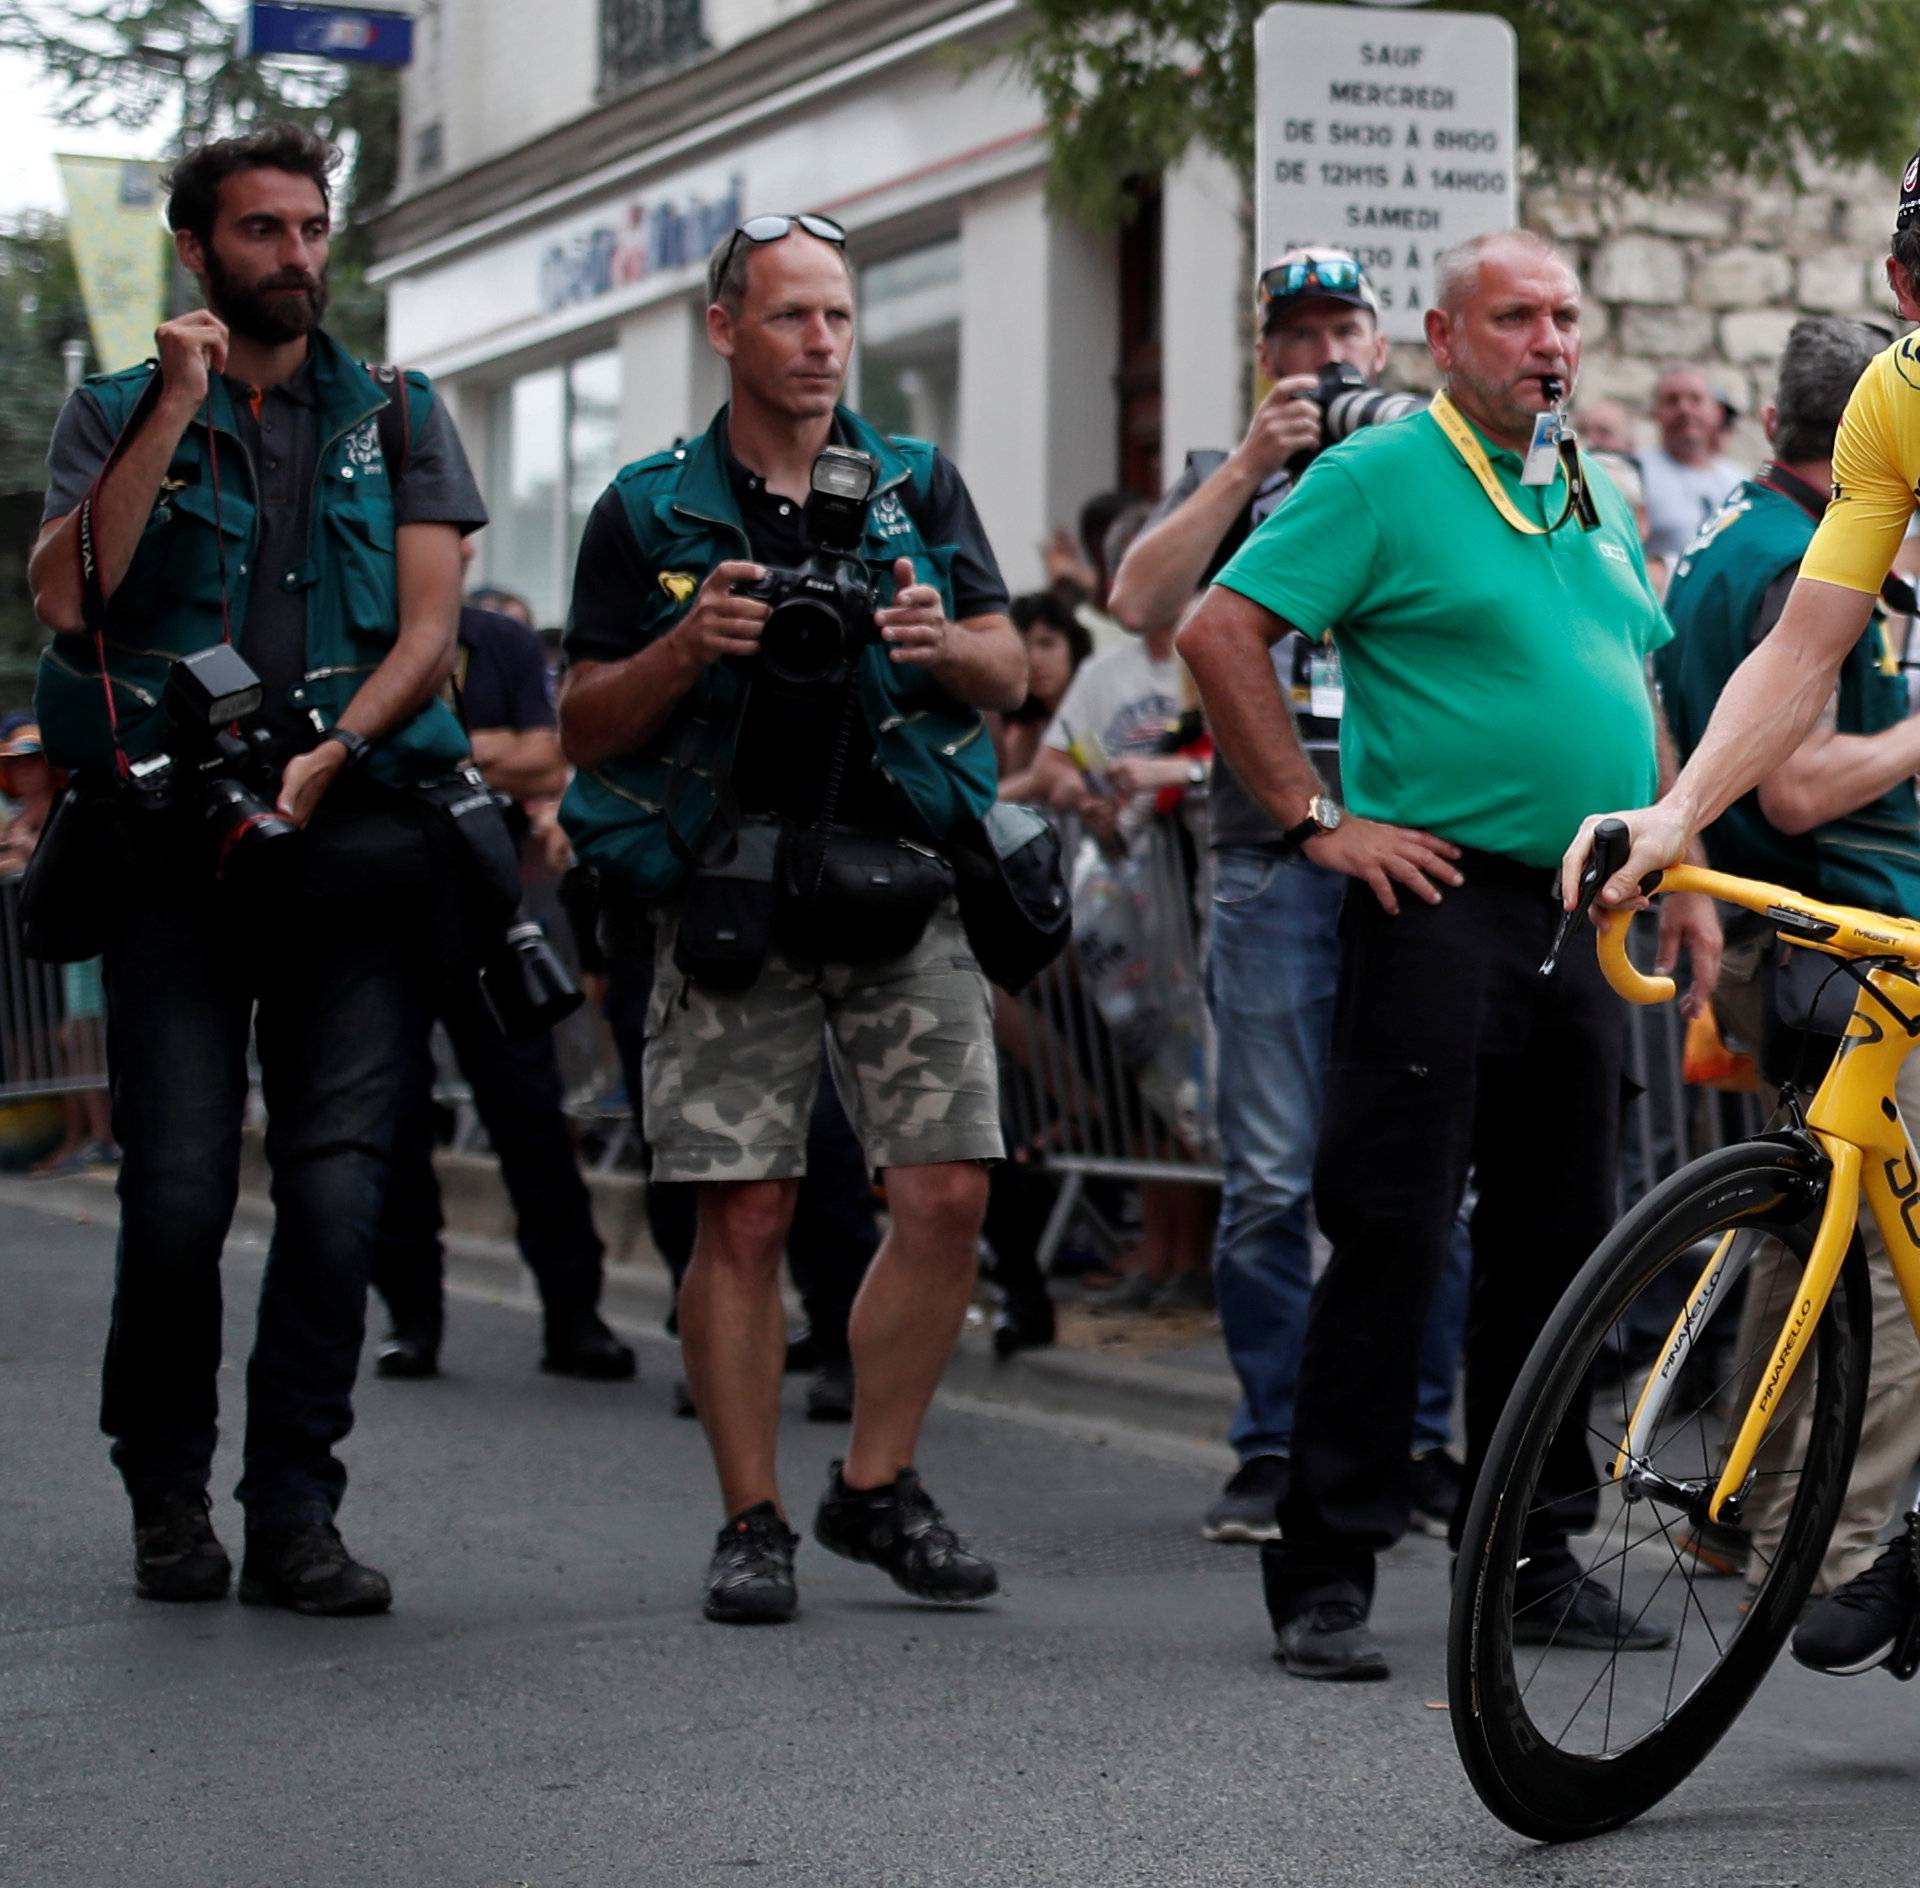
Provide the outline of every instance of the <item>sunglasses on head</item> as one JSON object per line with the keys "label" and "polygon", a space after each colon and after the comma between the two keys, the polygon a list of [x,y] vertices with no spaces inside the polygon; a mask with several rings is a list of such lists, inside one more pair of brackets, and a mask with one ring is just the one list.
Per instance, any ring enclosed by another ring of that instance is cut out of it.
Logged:
{"label": "sunglasses on head", "polygon": [[718,277],[724,279],[733,254],[742,239],[757,245],[777,241],[787,236],[795,227],[823,241],[844,248],[847,240],[845,229],[832,219],[811,213],[771,214],[753,217],[738,225],[733,231]]}
{"label": "sunglasses on head", "polygon": [[1288,259],[1267,269],[1260,278],[1259,287],[1263,305],[1268,305],[1317,291],[1329,293],[1352,294],[1360,288],[1362,277],[1359,264],[1351,258],[1306,258]]}

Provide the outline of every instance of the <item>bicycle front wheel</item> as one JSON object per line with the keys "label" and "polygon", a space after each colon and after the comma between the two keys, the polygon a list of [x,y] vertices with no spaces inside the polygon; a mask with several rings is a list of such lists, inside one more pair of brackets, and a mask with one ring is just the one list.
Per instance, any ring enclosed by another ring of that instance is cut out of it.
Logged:
{"label": "bicycle front wheel", "polygon": [[1806,1137],[1783,1134],[1708,1154],[1662,1184],[1621,1222],[1574,1281],[1531,1353],[1499,1422],[1467,1513],[1448,1634],[1451,1718],[1466,1771],[1485,1804],[1514,1829],[1541,1840],[1570,1840],[1621,1826],[1664,1797],[1704,1759],[1763,1679],[1811,1588],[1846,1490],[1864,1403],[1872,1326],[1864,1256],[1856,1235],[1812,1342],[1775,1410],[1744,1495],[1740,1527],[1707,1527],[1705,1507],[1787,1316],[1827,1198],[1826,1160]]}

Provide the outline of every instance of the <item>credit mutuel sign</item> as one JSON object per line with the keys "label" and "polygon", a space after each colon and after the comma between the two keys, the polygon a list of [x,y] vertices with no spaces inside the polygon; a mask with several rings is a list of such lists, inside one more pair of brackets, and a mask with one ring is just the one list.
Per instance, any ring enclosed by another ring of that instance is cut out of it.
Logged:
{"label": "credit mutuel sign", "polygon": [[1436,253],[1470,236],[1512,226],[1516,216],[1516,39],[1511,25],[1491,15],[1433,12],[1386,14],[1361,8],[1283,3],[1261,14],[1256,37],[1258,102],[1256,198],[1261,262],[1298,243],[1346,248],[1360,258],[1382,300],[1382,327],[1395,340],[1419,340]]}

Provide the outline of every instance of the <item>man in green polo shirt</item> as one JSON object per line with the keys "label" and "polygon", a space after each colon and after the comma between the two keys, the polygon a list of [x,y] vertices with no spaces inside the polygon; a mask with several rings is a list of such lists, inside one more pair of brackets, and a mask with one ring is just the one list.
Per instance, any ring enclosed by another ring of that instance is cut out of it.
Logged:
{"label": "man in green polo shirt", "polygon": [[[1426,338],[1447,385],[1429,413],[1362,431],[1320,457],[1296,493],[1230,561],[1179,638],[1222,750],[1308,858],[1358,879],[1342,912],[1341,974],[1313,1197],[1334,1252],[1310,1305],[1282,1540],[1262,1548],[1267,1597],[1286,1670],[1310,1678],[1384,1678],[1387,1664],[1368,1627],[1376,1556],[1405,1533],[1420,1330],[1470,1168],[1478,1184],[1466,1390],[1469,1483],[1522,1360],[1567,1282],[1612,1222],[1624,1015],[1585,953],[1550,982],[1536,976],[1557,919],[1551,869],[1586,808],[1646,789],[1661,771],[1646,659],[1671,634],[1648,583],[1632,518],[1609,481],[1581,462],[1592,511],[1574,505],[1565,456],[1548,447],[1525,478],[1536,422],[1570,393],[1579,367],[1580,290],[1571,266],[1543,239],[1515,230],[1473,240],[1442,257]],[[1542,1484],[1566,1492],[1530,1546],[1515,1633],[1562,1645],[1657,1647],[1667,1633],[1647,1619],[1620,1625],[1610,1592],[1579,1575],[1564,1542],[1589,1519],[1596,1479],[1571,1423]],[[1269,646],[1292,629],[1337,643],[1346,687],[1340,759],[1350,812],[1324,794],[1272,679]],[[1704,900],[1669,914],[1661,961],[1691,948],[1697,1000],[1718,966],[1718,929]]]}

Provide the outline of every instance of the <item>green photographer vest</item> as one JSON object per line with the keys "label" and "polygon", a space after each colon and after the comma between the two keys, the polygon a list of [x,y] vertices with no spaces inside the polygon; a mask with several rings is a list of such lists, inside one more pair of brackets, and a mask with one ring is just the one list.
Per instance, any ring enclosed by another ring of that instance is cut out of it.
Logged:
{"label": "green photographer vest", "polygon": [[[211,396],[212,426],[218,437],[219,504],[216,512],[205,408],[185,430],[126,574],[109,601],[104,653],[123,745],[134,760],[157,750],[166,736],[158,703],[170,663],[223,641],[219,540],[224,539],[227,619],[240,639],[256,569],[256,489],[225,381],[215,376]],[[296,576],[307,590],[306,674],[293,693],[293,706],[329,728],[398,637],[394,504],[376,425],[388,393],[329,336],[313,337],[320,448],[314,478],[308,557]],[[56,635],[40,659],[33,701],[49,760],[60,766],[99,771],[113,766],[113,743],[94,639],[80,633]],[[444,774],[466,757],[469,745],[451,709],[437,698],[375,746],[368,769],[389,784],[406,784]],[[85,383],[116,435],[123,428],[155,370],[152,362]],[[425,375],[408,374],[409,420],[417,437],[436,397]]]}
{"label": "green photographer vest", "polygon": [[[1664,603],[1676,637],[1653,658],[1670,725],[1683,760],[1698,745],[1721,691],[1750,648],[1752,626],[1769,586],[1802,559],[1814,535],[1815,521],[1798,503],[1766,486],[1749,480],[1735,490],[1677,567]],[[1828,901],[1920,919],[1920,801],[1909,779],[1872,803],[1799,835],[1785,834],[1766,819],[1756,790],[1736,801],[1702,836],[1714,868],[1779,884]],[[1878,611],[1840,669],[1837,732],[1850,735],[1876,735],[1908,716],[1907,684]]]}
{"label": "green photographer vest", "polygon": [[[603,869],[631,893],[648,898],[672,890],[689,868],[667,834],[669,792],[673,829],[688,852],[697,854],[715,817],[751,685],[750,672],[727,662],[705,667],[657,735],[638,751],[576,774],[561,804],[560,819],[580,858]],[[638,648],[665,634],[686,614],[709,571],[722,560],[752,556],[725,468],[725,407],[700,439],[635,462],[613,480],[643,559],[658,581],[633,601]],[[982,714],[948,694],[924,668],[891,663],[883,646],[862,649],[856,684],[879,766],[900,792],[931,842],[938,843],[993,804],[998,772]],[[881,435],[848,409],[839,408],[835,438],[874,457],[880,470],[868,515],[861,556],[882,571],[901,555],[912,559],[918,579],[937,588],[950,618],[954,609],[950,568],[958,546],[926,542],[916,520],[914,499],[929,490],[936,449],[926,441]],[[891,576],[876,576],[882,603],[893,594]]]}

